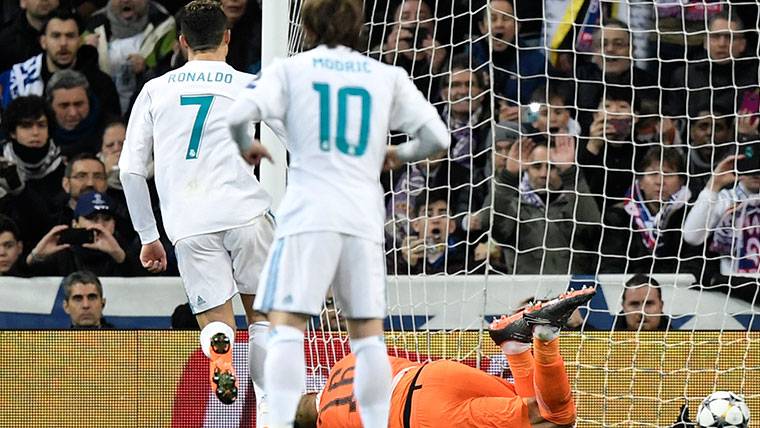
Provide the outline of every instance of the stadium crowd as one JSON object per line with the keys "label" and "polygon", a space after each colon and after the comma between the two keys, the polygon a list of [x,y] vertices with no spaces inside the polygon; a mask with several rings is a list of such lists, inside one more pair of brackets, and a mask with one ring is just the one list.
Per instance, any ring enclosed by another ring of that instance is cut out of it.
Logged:
{"label": "stadium crowd", "polygon": [[[467,1],[377,0],[382,7],[366,8],[367,55],[405,68],[421,92],[436,105],[452,136],[450,150],[382,177],[386,192],[387,269],[390,274],[449,274],[493,272],[507,274],[692,273],[700,284],[731,290],[732,295],[753,302],[757,286],[749,276],[760,271],[760,109],[757,44],[757,4],[738,1],[629,2],[625,11],[619,2],[586,0],[580,9],[565,10],[564,2],[513,0]],[[3,141],[0,145],[0,276],[65,276],[84,269],[101,276],[148,276],[138,261],[140,245],[131,223],[119,177],[118,161],[132,104],[143,83],[185,63],[173,14],[186,2],[139,0],[21,0],[4,2],[0,11],[0,75]],[[261,5],[257,0],[221,0],[232,34],[228,63],[238,70],[257,73],[261,64]],[[574,24],[542,25],[550,16],[570,17]],[[178,275],[171,250],[167,275]],[[154,185],[150,185],[156,217],[160,219]],[[391,135],[393,145],[407,137]],[[165,249],[172,247],[161,229]]]}

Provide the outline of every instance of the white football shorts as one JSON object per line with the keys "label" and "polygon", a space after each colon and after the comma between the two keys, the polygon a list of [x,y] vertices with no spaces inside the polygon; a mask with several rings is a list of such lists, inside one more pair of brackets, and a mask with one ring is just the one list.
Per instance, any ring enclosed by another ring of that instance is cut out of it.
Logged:
{"label": "white football shorts", "polygon": [[254,304],[254,309],[264,313],[275,311],[304,314],[316,316],[320,313],[328,289],[332,286],[334,298],[343,316],[349,319],[384,319],[386,315],[385,272],[385,258],[382,244],[354,236],[333,232],[308,232],[284,237],[275,241],[270,249]]}
{"label": "white football shorts", "polygon": [[259,282],[260,275],[273,239],[274,224],[270,214],[265,214],[254,219],[247,225],[218,232],[187,237],[176,242],[175,249],[179,270],[193,314],[197,314],[221,305],[238,293],[255,295]]}

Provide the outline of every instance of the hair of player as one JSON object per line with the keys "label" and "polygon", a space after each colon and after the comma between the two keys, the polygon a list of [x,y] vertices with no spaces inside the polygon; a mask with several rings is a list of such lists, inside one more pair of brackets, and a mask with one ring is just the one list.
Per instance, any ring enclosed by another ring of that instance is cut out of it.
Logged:
{"label": "hair of player", "polygon": [[63,279],[62,284],[64,295],[64,300],[68,301],[71,296],[71,290],[75,284],[94,284],[97,290],[99,297],[103,298],[103,292],[102,285],[97,275],[89,271],[83,270],[81,271],[77,271],[70,274]]}
{"label": "hair of player", "polygon": [[57,19],[63,21],[67,21],[72,20],[76,23],[78,35],[81,35],[83,26],[81,21],[78,15],[74,13],[70,10],[65,8],[57,8],[50,13],[46,18],[43,23],[41,30],[41,34],[45,36],[47,29],[48,25],[52,20]]}
{"label": "hair of player", "polygon": [[643,173],[648,167],[653,166],[658,169],[662,167],[669,166],[674,172],[678,174],[680,179],[685,180],[686,164],[685,159],[678,149],[670,147],[665,147],[657,145],[647,150],[639,165],[638,172]]}
{"label": "hair of player", "polygon": [[223,11],[219,2],[214,0],[194,0],[182,8],[178,14],[179,31],[185,38],[190,49],[197,52],[201,51],[216,50],[221,44],[223,40],[225,31],[228,29],[228,21],[226,16]]}
{"label": "hair of player", "polygon": [[707,29],[710,30],[714,22],[718,20],[725,20],[731,23],[735,23],[737,32],[745,29],[744,23],[741,17],[736,13],[732,11],[722,11],[710,17],[708,21]]}
{"label": "hair of player", "polygon": [[87,152],[83,152],[85,153],[80,153],[67,160],[65,171],[65,177],[70,178],[73,171],[73,166],[78,162],[86,160],[91,160],[96,161],[100,164],[105,172],[105,165],[95,154]]}
{"label": "hair of player", "polygon": [[18,126],[31,123],[43,116],[47,119],[49,126],[52,122],[54,116],[46,100],[40,96],[34,95],[17,97],[9,104],[7,108],[2,114],[2,129],[9,135],[16,132]]}
{"label": "hair of player", "polygon": [[660,285],[656,280],[648,275],[641,273],[636,273],[627,281],[626,281],[622,296],[622,300],[624,303],[628,289],[633,288],[637,288],[641,286],[648,286],[655,289],[657,291],[659,300],[662,300],[662,293]]}
{"label": "hair of player", "polygon": [[450,67],[450,72],[442,76],[440,83],[440,89],[443,90],[448,89],[450,81],[450,76],[454,74],[456,71],[471,70],[475,82],[481,90],[487,90],[485,76],[480,72],[473,69],[469,54],[465,53],[461,53],[456,55],[451,58]]}
{"label": "hair of player", "polygon": [[359,49],[362,38],[363,18],[363,5],[359,0],[305,0],[302,9],[302,22],[304,30],[305,46],[311,48],[324,44],[331,48],[340,45],[355,49]]}
{"label": "hair of player", "polygon": [[21,237],[20,229],[14,220],[4,214],[0,214],[0,233],[8,232],[11,233],[16,240],[19,241]]}
{"label": "hair of player", "polygon": [[294,428],[316,428],[317,426],[318,413],[316,409],[316,404],[315,402],[317,394],[315,393],[309,393],[302,395],[297,408],[296,416],[294,422]]}
{"label": "hair of player", "polygon": [[68,69],[63,69],[54,73],[50,79],[45,90],[46,97],[48,102],[52,104],[54,92],[60,89],[73,89],[79,87],[81,87],[88,91],[90,86],[88,81],[84,74],[74,70]]}

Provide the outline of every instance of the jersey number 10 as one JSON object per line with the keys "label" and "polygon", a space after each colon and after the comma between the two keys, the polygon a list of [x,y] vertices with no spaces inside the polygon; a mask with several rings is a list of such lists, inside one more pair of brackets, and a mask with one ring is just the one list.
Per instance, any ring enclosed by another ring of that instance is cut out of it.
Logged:
{"label": "jersey number 10", "polygon": [[[353,156],[362,156],[366,150],[370,131],[371,103],[371,95],[367,90],[361,87],[352,87],[348,86],[339,88],[337,92],[338,108],[335,144],[337,149],[342,153]],[[331,105],[330,100],[331,94],[330,85],[325,83],[313,83],[313,88],[319,93],[320,107],[320,149],[324,151],[330,151]],[[349,97],[357,97],[361,103],[360,131],[357,144],[349,144],[346,135],[346,125],[348,114],[348,103]]]}

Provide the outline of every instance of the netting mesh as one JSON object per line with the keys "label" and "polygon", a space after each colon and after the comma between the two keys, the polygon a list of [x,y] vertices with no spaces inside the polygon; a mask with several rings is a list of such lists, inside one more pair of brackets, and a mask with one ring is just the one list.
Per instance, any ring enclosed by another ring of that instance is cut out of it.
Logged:
{"label": "netting mesh", "polygon": [[[447,356],[485,369],[490,342],[465,331],[482,330],[491,315],[512,311],[532,298],[550,298],[578,280],[599,284],[604,296],[574,318],[576,352],[568,355],[581,426],[661,426],[672,422],[684,399],[694,406],[706,389],[728,389],[758,400],[755,384],[757,336],[731,332],[732,339],[714,341],[697,330],[749,330],[757,328],[757,274],[760,269],[760,162],[758,60],[758,4],[750,1],[446,0],[364,0],[366,42],[359,49],[372,58],[405,68],[417,87],[437,109],[452,134],[449,151],[382,176],[386,194],[386,252],[390,287],[390,332],[420,359]],[[303,50],[299,0],[291,5],[289,50],[292,55]],[[593,329],[667,332],[663,337],[592,333]],[[390,133],[388,144],[406,142],[407,136]],[[592,279],[604,274],[623,274],[607,281]],[[563,286],[548,286],[560,274]],[[330,330],[316,322],[311,331]]]}

